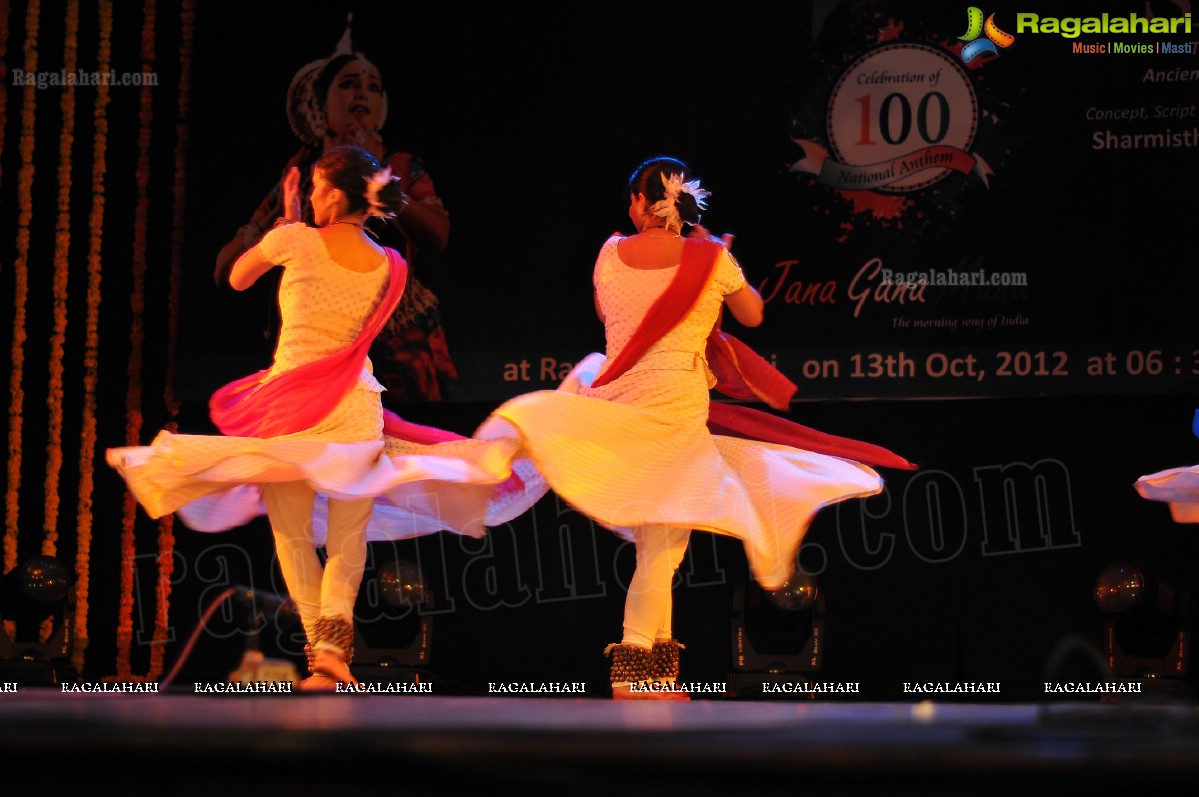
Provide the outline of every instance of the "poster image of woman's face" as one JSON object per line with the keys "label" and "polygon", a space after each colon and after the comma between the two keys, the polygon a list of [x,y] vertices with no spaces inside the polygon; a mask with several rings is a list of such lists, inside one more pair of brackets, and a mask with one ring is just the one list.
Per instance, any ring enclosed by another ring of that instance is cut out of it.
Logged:
{"label": "poster image of woman's face", "polygon": [[384,97],[382,80],[378,69],[366,59],[358,58],[349,61],[338,71],[329,85],[325,102],[325,114],[329,130],[339,137],[354,129],[377,135],[382,124],[382,117]]}

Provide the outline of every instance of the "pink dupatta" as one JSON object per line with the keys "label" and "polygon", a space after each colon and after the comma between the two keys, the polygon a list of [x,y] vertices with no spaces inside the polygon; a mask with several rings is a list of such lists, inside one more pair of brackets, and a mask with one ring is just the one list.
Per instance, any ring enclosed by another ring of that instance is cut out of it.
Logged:
{"label": "pink dupatta", "polygon": [[[358,380],[370,346],[399,302],[407,281],[407,263],[397,250],[385,248],[389,263],[389,283],[383,298],[365,322],[359,335],[349,346],[325,358],[268,378],[264,370],[230,383],[217,390],[210,399],[210,416],[219,430],[225,435],[266,438],[295,433],[313,427],[329,414]],[[460,434],[407,421],[390,410],[383,409],[385,436],[425,445],[469,439]],[[524,489],[523,481],[514,471],[506,481],[497,486],[497,495],[517,493]]]}
{"label": "pink dupatta", "polygon": [[[827,434],[753,408],[710,402],[708,426],[712,433],[786,445],[872,465],[912,470],[918,466],[883,447],[850,438]],[[686,239],[678,274],[651,308],[628,343],[591,385],[596,388],[609,383],[624,373],[643,356],[650,346],[678,324],[695,306],[714,269],[722,245],[710,240]],[[760,400],[775,409],[786,410],[798,387],[748,346],[731,335],[720,330],[718,323],[706,341],[706,357],[710,369],[716,378],[715,390],[734,399]]]}
{"label": "pink dupatta", "polygon": [[397,250],[385,248],[389,263],[389,283],[383,298],[365,322],[360,334],[349,346],[322,359],[267,378],[268,370],[263,370],[234,381],[218,389],[209,400],[210,418],[224,435],[263,438],[277,437],[309,429],[326,417],[357,382],[371,344],[399,302],[407,280],[407,263]]}

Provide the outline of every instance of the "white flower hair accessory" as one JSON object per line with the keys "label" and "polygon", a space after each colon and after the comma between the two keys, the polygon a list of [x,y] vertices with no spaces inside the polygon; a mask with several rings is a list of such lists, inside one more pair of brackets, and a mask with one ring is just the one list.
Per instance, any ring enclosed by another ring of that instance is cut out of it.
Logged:
{"label": "white flower hair accessory", "polygon": [[369,205],[367,215],[382,218],[394,218],[397,214],[390,210],[379,201],[379,192],[386,185],[394,181],[398,181],[400,178],[393,176],[389,166],[375,172],[367,181],[365,196]]}
{"label": "white flower hair accessory", "polygon": [[703,210],[707,208],[706,199],[712,193],[701,187],[699,179],[684,183],[681,175],[673,173],[668,176],[663,172],[660,176],[665,189],[665,198],[653,204],[650,209],[653,214],[666,219],[666,227],[681,232],[682,223],[677,210],[677,200],[679,193],[687,193],[693,196],[699,209]]}

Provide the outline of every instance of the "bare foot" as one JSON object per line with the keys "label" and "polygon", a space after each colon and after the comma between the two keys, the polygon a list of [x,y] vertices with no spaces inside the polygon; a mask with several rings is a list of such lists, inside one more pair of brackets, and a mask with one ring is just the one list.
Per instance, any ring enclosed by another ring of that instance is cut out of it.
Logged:
{"label": "bare foot", "polygon": [[298,687],[301,692],[335,692],[337,688],[337,682],[333,679],[323,673],[317,672],[299,682]]}
{"label": "bare foot", "polygon": [[314,677],[319,674],[335,684],[339,682],[355,686],[360,684],[352,674],[342,655],[329,650],[317,650],[313,667]]}

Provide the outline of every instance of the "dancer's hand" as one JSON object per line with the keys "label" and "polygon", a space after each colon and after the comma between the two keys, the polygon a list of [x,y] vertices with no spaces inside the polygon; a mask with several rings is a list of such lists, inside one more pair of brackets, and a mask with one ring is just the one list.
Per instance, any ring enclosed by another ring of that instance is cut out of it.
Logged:
{"label": "dancer's hand", "polygon": [[708,229],[702,225],[693,225],[687,237],[692,238],[699,238],[713,241],[722,245],[727,249],[731,249],[732,243],[736,235],[730,233],[725,233],[718,238],[710,233]]}
{"label": "dancer's hand", "polygon": [[300,191],[300,173],[298,167],[292,166],[287,171],[282,182],[283,195],[282,202],[283,217],[292,222],[299,222],[302,218]]}

